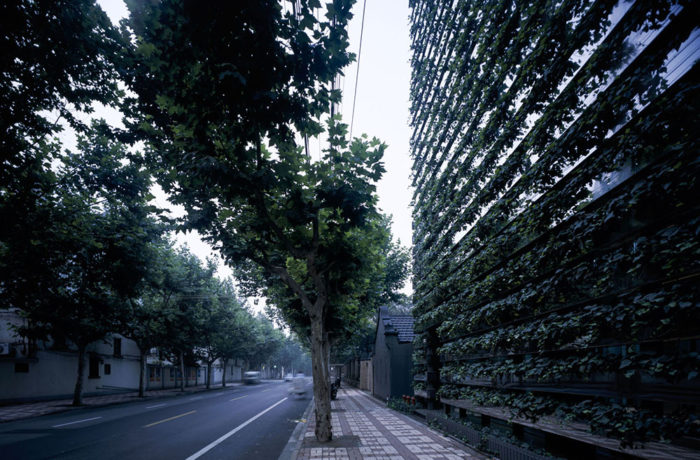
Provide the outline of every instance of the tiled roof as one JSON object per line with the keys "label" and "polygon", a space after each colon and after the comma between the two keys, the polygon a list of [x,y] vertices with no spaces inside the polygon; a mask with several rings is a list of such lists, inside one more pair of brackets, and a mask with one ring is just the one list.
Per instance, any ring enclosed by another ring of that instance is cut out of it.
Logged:
{"label": "tiled roof", "polygon": [[414,318],[410,315],[392,315],[383,317],[385,333],[393,332],[397,333],[399,342],[412,342],[414,335],[413,329],[414,325]]}

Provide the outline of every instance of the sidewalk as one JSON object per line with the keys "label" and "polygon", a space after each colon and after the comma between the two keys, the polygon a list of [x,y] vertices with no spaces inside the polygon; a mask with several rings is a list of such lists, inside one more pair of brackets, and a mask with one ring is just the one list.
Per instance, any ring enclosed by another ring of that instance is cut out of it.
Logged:
{"label": "sidewalk", "polygon": [[[50,414],[69,411],[87,407],[95,407],[137,401],[143,401],[188,394],[205,391],[212,391],[223,388],[218,384],[212,386],[210,390],[206,390],[206,385],[190,386],[185,388],[185,393],[180,392],[179,388],[175,389],[154,390],[146,391],[144,398],[139,398],[137,391],[103,395],[83,397],[83,406],[76,407],[71,405],[72,399],[51,400],[29,403],[25,403],[0,406],[0,423]],[[227,384],[226,388],[242,385],[236,382]]]}
{"label": "sidewalk", "polygon": [[292,454],[292,460],[311,460],[342,459],[353,460],[388,459],[392,460],[409,459],[419,460],[458,459],[485,459],[489,458],[455,441],[400,413],[387,408],[357,389],[351,388],[341,388],[336,401],[332,401],[333,442],[320,444],[316,441],[314,433],[315,425],[313,413],[309,413],[309,422],[297,441],[297,451]]}

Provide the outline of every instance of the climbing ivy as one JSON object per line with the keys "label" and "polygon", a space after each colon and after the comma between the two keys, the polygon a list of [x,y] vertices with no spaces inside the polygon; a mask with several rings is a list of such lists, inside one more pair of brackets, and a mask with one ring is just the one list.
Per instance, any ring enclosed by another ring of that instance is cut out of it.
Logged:
{"label": "climbing ivy", "polygon": [[[700,107],[698,20],[689,1],[618,2],[601,0],[412,2],[411,19],[412,60],[411,109],[414,200],[414,295],[417,335],[414,344],[415,389],[428,392],[440,385],[440,397],[508,407],[530,418],[554,414],[588,423],[594,432],[620,438],[624,443],[699,434],[696,412],[700,367],[700,231],[698,131]],[[436,337],[438,345],[428,349],[428,336]],[[427,357],[437,355],[440,369]]]}

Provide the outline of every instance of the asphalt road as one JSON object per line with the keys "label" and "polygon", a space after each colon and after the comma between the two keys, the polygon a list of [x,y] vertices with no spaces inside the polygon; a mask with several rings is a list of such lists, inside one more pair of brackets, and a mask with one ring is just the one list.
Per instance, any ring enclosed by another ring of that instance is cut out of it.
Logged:
{"label": "asphalt road", "polygon": [[84,409],[26,420],[0,424],[0,456],[3,460],[16,459],[203,459],[277,459],[284,448],[297,422],[310,402],[311,386],[307,385],[307,394],[302,399],[288,393],[289,383],[265,382],[257,385],[241,386],[204,393],[97,408]]}

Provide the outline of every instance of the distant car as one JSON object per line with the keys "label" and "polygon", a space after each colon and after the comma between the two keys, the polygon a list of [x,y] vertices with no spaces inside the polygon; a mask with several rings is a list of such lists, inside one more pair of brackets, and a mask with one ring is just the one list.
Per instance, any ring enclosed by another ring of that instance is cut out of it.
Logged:
{"label": "distant car", "polygon": [[244,373],[243,382],[246,384],[253,384],[260,383],[260,377],[261,375],[259,371],[249,371]]}
{"label": "distant car", "polygon": [[285,382],[289,382],[293,380],[294,377],[293,374],[289,373],[287,375],[286,373],[285,379],[284,377]]}

